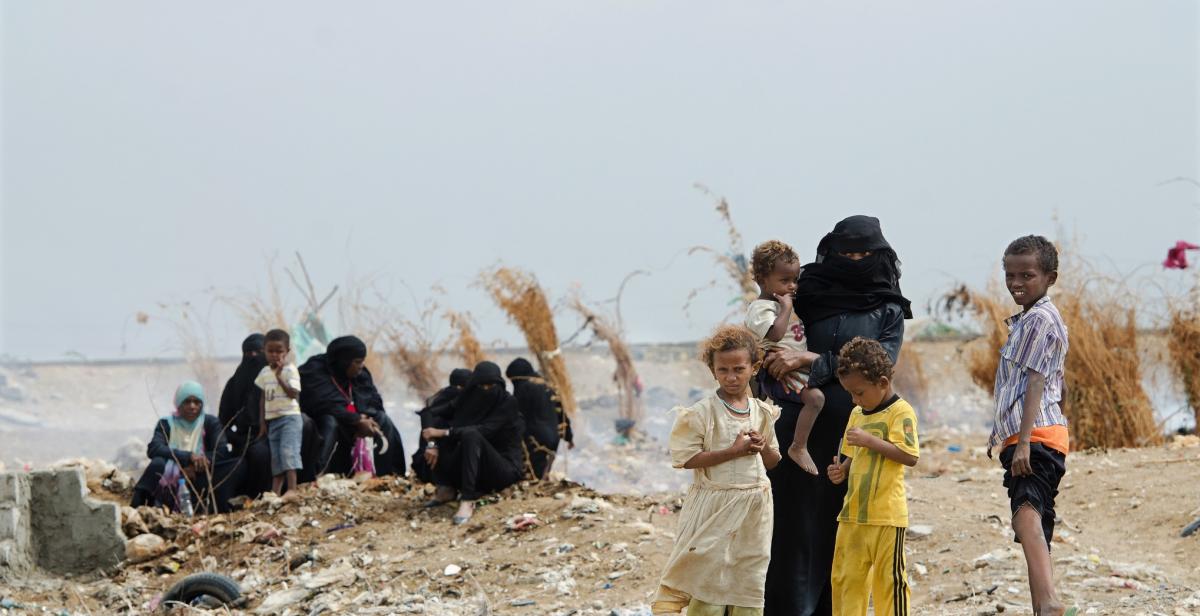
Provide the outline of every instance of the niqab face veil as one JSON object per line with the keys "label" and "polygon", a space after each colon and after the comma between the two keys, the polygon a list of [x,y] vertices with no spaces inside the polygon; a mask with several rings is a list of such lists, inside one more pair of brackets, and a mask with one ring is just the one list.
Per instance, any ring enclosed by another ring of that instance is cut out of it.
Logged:
{"label": "niqab face veil", "polygon": [[[912,318],[910,301],[904,297],[899,286],[900,266],[896,253],[884,237],[878,219],[870,216],[856,215],[840,221],[831,232],[825,235],[818,245],[815,261],[805,266],[798,282],[795,305],[798,316],[807,324],[842,313],[868,311],[887,303],[895,303],[900,306],[906,318]],[[870,252],[869,256],[856,260],[843,256],[842,253],[857,253]]]}

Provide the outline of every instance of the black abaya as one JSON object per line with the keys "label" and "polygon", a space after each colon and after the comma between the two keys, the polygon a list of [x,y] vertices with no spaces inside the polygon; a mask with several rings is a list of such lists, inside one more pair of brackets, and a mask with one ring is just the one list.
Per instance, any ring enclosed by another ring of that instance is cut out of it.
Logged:
{"label": "black abaya", "polygon": [[[327,472],[344,474],[352,471],[351,452],[357,437],[355,430],[359,421],[366,417],[373,418],[388,441],[389,449],[381,455],[378,446],[374,453],[376,475],[405,475],[406,463],[400,434],[383,408],[382,398],[375,386],[370,371],[364,368],[352,379],[345,378],[344,357],[334,356],[338,342],[348,337],[333,340],[329,346],[329,352],[311,357],[299,369],[301,380],[300,406],[303,413],[311,417],[321,440],[321,446],[310,460],[305,460],[306,471],[321,474]],[[346,407],[352,399],[357,412],[349,412]],[[365,357],[365,345],[362,351]]]}

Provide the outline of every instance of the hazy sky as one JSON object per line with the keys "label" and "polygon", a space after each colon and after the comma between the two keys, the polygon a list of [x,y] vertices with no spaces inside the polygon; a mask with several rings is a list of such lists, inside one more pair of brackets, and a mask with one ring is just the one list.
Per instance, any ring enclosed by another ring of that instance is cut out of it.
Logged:
{"label": "hazy sky", "polygon": [[[725,2],[197,3],[3,1],[1,352],[23,358],[177,355],[171,328],[131,321],[138,310],[158,315],[157,302],[197,301],[265,287],[267,257],[301,250],[322,288],[369,276],[399,306],[409,305],[403,282],[422,293],[437,282],[448,290],[443,303],[475,314],[485,340],[521,340],[480,290],[468,287],[480,269],[497,261],[532,269],[556,299],[578,282],[592,299],[610,297],[627,271],[656,270],[630,284],[623,307],[630,339],[646,341],[697,339],[726,313],[727,289],[701,295],[688,317],[681,310],[689,291],[719,275],[708,258],[680,256],[691,244],[724,244],[724,231],[697,181],[728,197],[748,245],[777,236],[810,258],[820,236],[847,214],[873,213],[904,260],[904,289],[918,307],[959,279],[983,285],[1009,239],[1030,232],[1054,234],[1057,220],[1118,271],[1150,274],[1168,284],[1180,277],[1154,271],[1168,245],[1178,239],[1200,240],[1200,190],[1188,183],[1158,184],[1197,171],[1197,4],[1193,1]],[[244,331],[219,305],[211,317],[220,350],[234,355]],[[579,322],[565,311],[558,322],[564,336]]]}

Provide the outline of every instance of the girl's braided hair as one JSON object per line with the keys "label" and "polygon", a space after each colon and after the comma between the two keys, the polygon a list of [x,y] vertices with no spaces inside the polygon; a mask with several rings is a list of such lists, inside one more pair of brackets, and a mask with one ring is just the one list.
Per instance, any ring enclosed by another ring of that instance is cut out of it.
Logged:
{"label": "girl's braided hair", "polygon": [[712,335],[702,342],[700,349],[700,359],[711,369],[714,364],[714,357],[716,353],[743,349],[747,351],[752,365],[758,364],[762,359],[762,353],[756,336],[748,328],[738,325],[722,325],[716,329]]}
{"label": "girl's braided hair", "polygon": [[760,244],[753,249],[751,264],[754,280],[760,280],[770,274],[777,263],[785,263],[798,262],[799,258],[796,252],[786,243],[776,240],[769,240]]}
{"label": "girl's braided hair", "polygon": [[891,378],[893,374],[893,365],[890,357],[879,341],[862,337],[856,337],[843,346],[838,355],[837,377],[842,378],[853,372],[858,372],[871,383],[880,383],[884,377]]}

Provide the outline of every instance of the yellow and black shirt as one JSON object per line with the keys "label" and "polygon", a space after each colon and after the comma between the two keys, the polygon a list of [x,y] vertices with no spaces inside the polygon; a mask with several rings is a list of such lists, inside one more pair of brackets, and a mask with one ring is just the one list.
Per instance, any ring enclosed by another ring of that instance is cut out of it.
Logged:
{"label": "yellow and black shirt", "polygon": [[[904,476],[905,466],[867,448],[848,445],[843,438],[841,454],[851,458],[844,506],[838,518],[839,522],[885,526],[908,527],[908,516]],[[919,456],[916,414],[912,406],[898,396],[894,396],[872,411],[865,411],[860,407],[854,407],[847,424],[847,430],[857,427],[872,435],[894,444],[901,450],[914,456]]]}

